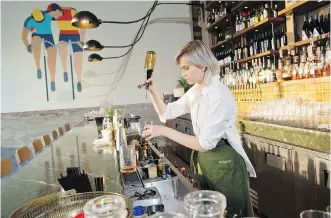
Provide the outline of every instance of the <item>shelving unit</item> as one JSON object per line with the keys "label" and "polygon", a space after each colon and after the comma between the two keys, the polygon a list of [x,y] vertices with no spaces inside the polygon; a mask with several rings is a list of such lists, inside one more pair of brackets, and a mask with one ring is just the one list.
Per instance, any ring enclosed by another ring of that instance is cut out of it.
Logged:
{"label": "shelving unit", "polygon": [[211,45],[211,49],[213,49],[225,44],[226,43],[231,41],[233,39],[226,39],[222,41],[212,46]]}
{"label": "shelving unit", "polygon": [[311,0],[301,0],[297,2],[278,12],[278,16],[288,15],[292,15],[294,12],[296,15],[300,15],[305,14],[311,11],[313,11],[324,6],[331,3],[330,2],[330,1],[325,0],[321,1]]}
{"label": "shelving unit", "polygon": [[284,21],[284,18],[280,17],[275,17],[277,18],[271,17],[269,17],[265,19],[245,29],[234,34],[233,37],[233,38],[237,38],[237,37],[242,35],[250,31],[254,30],[258,28],[263,27],[263,25],[274,23],[280,23]]}
{"label": "shelving unit", "polygon": [[219,18],[213,23],[208,27],[205,28],[206,31],[209,31],[213,29],[214,28],[216,28],[222,23],[220,22],[230,17],[230,15],[228,14],[225,15]]}
{"label": "shelving unit", "polygon": [[[291,4],[292,3],[283,1],[284,2],[274,1],[264,1],[270,4],[275,3],[279,6],[284,4],[285,8],[280,8],[277,17],[269,17],[261,21],[238,32],[233,31],[236,24],[236,15],[243,10],[250,8],[259,8],[260,2],[255,1],[245,1],[237,2],[227,14],[219,18],[209,26],[204,28],[205,33],[204,38],[214,53],[224,51],[231,50],[234,56],[235,45],[242,44],[246,37],[251,38],[260,33],[271,32],[274,38],[277,29],[279,34],[283,28],[287,37],[287,45],[278,47],[276,45],[276,40],[273,40],[275,50],[271,50],[234,61],[233,56],[230,63],[219,65],[221,70],[221,74],[225,72],[235,72],[237,67],[245,67],[244,63],[248,63],[250,68],[252,60],[257,59],[265,61],[269,59],[275,64],[279,58],[283,57],[285,51],[300,46],[304,46],[321,41],[328,39],[330,35],[326,34],[307,40],[294,40],[301,37],[295,37],[295,18],[302,15],[318,9],[330,3],[330,1],[324,1],[320,2],[311,0],[300,0]],[[267,100],[274,99],[296,95],[301,97],[306,100],[317,101],[331,101],[326,97],[330,96],[330,88],[328,88],[330,84],[330,77],[325,77],[321,78],[315,78],[266,83],[257,84],[252,90],[243,85],[237,86],[232,90],[237,98],[239,92],[241,101],[238,102],[238,114],[243,114],[247,113],[249,102],[254,103],[262,102]],[[219,32],[217,31],[222,31],[224,39],[226,29],[230,26],[232,31],[231,38],[220,41],[212,40]],[[218,7],[220,2],[206,2],[208,11],[212,11],[213,7]],[[314,90],[310,87],[323,87],[323,91],[314,94],[310,93]],[[295,85],[297,93],[290,92]],[[247,93],[247,100],[243,97]],[[208,12],[206,12],[206,19],[208,16]],[[248,39],[245,43],[250,43]],[[315,11],[314,14],[318,13]]]}
{"label": "shelving unit", "polygon": [[319,37],[315,37],[311,39],[303,40],[296,42],[290,43],[286,46],[281,46],[279,50],[286,50],[290,49],[294,47],[306,45],[310,43],[325,39],[326,39],[330,36],[329,35],[327,32],[326,34],[324,34]]}
{"label": "shelving unit", "polygon": [[279,51],[277,50],[269,50],[271,51],[267,51],[262,53],[256,54],[258,55],[251,56],[247,58],[241,59],[234,62],[236,63],[243,63],[251,60],[254,59],[270,55],[274,55],[279,53]]}

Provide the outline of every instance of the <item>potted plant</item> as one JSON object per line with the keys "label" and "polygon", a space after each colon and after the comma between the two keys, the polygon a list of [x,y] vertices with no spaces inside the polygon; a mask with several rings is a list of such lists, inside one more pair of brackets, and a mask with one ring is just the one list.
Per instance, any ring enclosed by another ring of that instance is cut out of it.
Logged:
{"label": "potted plant", "polygon": [[178,83],[177,88],[179,87],[184,88],[184,92],[186,92],[194,85],[189,85],[186,80],[182,77],[178,80]]}

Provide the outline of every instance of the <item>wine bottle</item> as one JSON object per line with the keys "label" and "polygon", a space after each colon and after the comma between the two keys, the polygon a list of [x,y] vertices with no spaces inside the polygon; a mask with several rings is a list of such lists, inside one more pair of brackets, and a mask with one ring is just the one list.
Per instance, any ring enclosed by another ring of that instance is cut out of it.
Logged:
{"label": "wine bottle", "polygon": [[268,18],[269,14],[269,8],[268,4],[265,4],[265,6],[263,12],[263,17],[264,19]]}
{"label": "wine bottle", "polygon": [[304,23],[302,29],[301,40],[306,40],[310,38],[310,34],[309,25],[307,22],[306,16],[304,16]]}
{"label": "wine bottle", "polygon": [[277,17],[278,15],[278,6],[279,5],[275,4],[273,10],[272,9],[273,17]]}
{"label": "wine bottle", "polygon": [[309,36],[310,34],[309,38],[312,38],[313,36],[314,27],[313,24],[313,20],[312,15],[309,19],[308,30],[309,28]]}
{"label": "wine bottle", "polygon": [[282,28],[281,35],[281,46],[286,46],[287,44],[287,38],[286,34],[284,30],[284,28]]}
{"label": "wine bottle", "polygon": [[313,28],[313,37],[319,37],[321,34],[321,29],[320,24],[318,19],[318,15],[316,14],[314,15]]}

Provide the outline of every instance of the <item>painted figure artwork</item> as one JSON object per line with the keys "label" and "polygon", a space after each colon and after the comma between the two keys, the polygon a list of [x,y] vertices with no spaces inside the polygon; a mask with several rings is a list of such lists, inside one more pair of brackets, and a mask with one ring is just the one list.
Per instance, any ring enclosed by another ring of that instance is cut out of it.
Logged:
{"label": "painted figure artwork", "polygon": [[[44,73],[46,82],[47,100],[49,99],[48,96],[47,72],[49,72],[50,80],[50,90],[54,92],[56,91],[56,83],[55,79],[56,69],[57,52],[60,57],[64,82],[68,82],[69,78],[68,73],[68,59],[70,63],[71,74],[76,73],[76,91],[81,92],[83,88],[81,82],[83,58],[83,44],[86,30],[72,26],[71,21],[73,17],[77,12],[74,8],[66,7],[62,7],[55,3],[48,4],[47,10],[34,9],[29,17],[24,21],[24,25],[22,33],[22,40],[28,52],[33,54],[36,66],[36,72],[38,80],[43,78],[43,73],[41,67],[41,55],[44,48],[47,55],[47,60],[44,53],[44,67],[45,65]],[[56,22],[59,30],[59,36],[53,36],[52,26],[52,22]],[[54,37],[58,37],[58,43],[56,46],[54,42]],[[72,81],[73,93],[73,100],[74,98],[74,84]],[[31,34],[31,38],[29,38],[30,32]]]}

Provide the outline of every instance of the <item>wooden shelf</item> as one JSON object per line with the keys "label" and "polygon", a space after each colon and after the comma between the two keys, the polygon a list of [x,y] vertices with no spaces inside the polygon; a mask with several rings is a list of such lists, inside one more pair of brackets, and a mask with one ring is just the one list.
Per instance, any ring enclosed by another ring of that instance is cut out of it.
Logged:
{"label": "wooden shelf", "polygon": [[326,77],[313,78],[297,80],[292,80],[279,82],[279,86],[297,85],[306,84],[311,84],[322,83],[326,83],[330,82],[330,76]]}
{"label": "wooden shelf", "polygon": [[217,5],[218,1],[214,1],[214,0],[210,2],[206,5],[206,6],[205,10],[209,11],[210,10],[216,5]]}
{"label": "wooden shelf", "polygon": [[219,25],[221,21],[227,18],[229,18],[229,14],[227,14],[219,18],[213,23],[209,26],[204,29],[207,31],[213,30],[214,27],[218,26],[218,23]]}
{"label": "wooden shelf", "polygon": [[262,53],[256,54],[258,55],[251,56],[247,58],[241,59],[234,62],[236,63],[241,63],[246,62],[253,59],[265,56],[274,54],[278,54],[280,52],[277,50],[269,50],[271,51],[267,51]]}
{"label": "wooden shelf", "polygon": [[211,49],[214,49],[230,41],[231,41],[232,38],[228,39],[226,39],[222,41],[221,41],[216,44],[212,46],[211,45]]}
{"label": "wooden shelf", "polygon": [[296,47],[308,44],[312,42],[313,42],[324,39],[328,38],[329,33],[325,33],[327,34],[324,34],[319,37],[315,37],[311,39],[304,40],[293,43],[288,44],[290,45],[280,47],[279,51],[280,50],[287,50],[293,47]]}
{"label": "wooden shelf", "polygon": [[289,15],[289,14],[293,13],[293,9],[294,9],[308,2],[310,0],[301,0],[297,2],[282,10],[278,12],[278,16],[281,16],[285,14],[285,15]]}
{"label": "wooden shelf", "polygon": [[234,34],[233,37],[234,38],[235,38],[243,34],[259,27],[267,23],[272,22],[280,22],[284,21],[284,18],[280,17],[275,17],[277,18],[271,17],[269,17],[265,19],[245,29]]}
{"label": "wooden shelf", "polygon": [[307,14],[307,13],[315,10],[328,4],[330,4],[330,0],[326,0],[319,2],[315,0],[301,0],[297,2],[278,12],[279,17],[280,16],[285,15],[290,15],[294,13],[299,14],[297,15]]}
{"label": "wooden shelf", "polygon": [[240,8],[244,6],[248,3],[250,2],[247,1],[243,1],[239,3],[233,8],[231,10],[232,13],[236,11]]}

